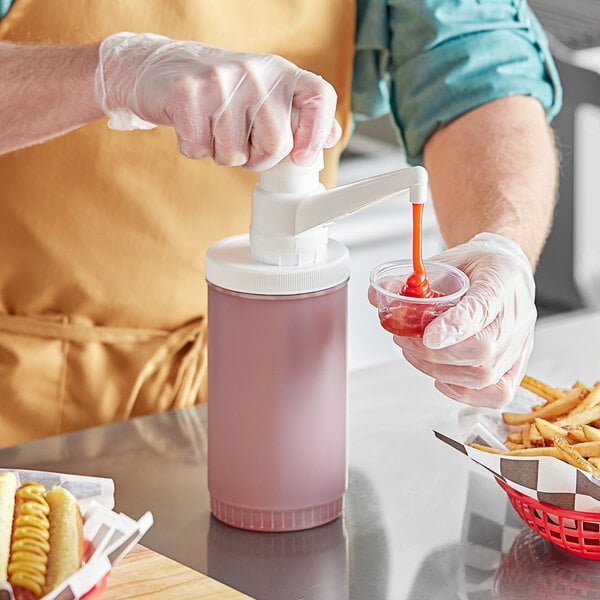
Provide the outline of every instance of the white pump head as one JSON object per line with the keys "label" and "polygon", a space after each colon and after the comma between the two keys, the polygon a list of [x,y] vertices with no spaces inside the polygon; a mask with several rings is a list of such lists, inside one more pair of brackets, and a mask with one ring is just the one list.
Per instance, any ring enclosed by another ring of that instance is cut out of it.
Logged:
{"label": "white pump head", "polygon": [[261,173],[259,183],[253,193],[252,222],[250,232],[251,255],[254,259],[265,264],[293,266],[318,263],[326,257],[328,238],[328,225],[339,219],[374,203],[409,189],[411,203],[426,203],[428,194],[428,182],[427,171],[422,167],[412,167],[373,177],[326,191],[319,181],[319,173],[323,166],[322,156],[310,167],[298,166],[288,157],[272,168]]}
{"label": "white pump head", "polygon": [[323,227],[298,235],[296,229],[296,214],[299,207],[306,199],[317,193],[325,191],[319,180],[319,173],[323,167],[322,154],[313,165],[306,167],[298,166],[288,157],[272,168],[261,173],[258,186],[253,190],[252,219],[250,233],[250,242],[252,257],[259,262],[274,265],[301,265],[319,262],[324,258],[328,239],[328,231]]}
{"label": "white pump head", "polygon": [[285,158],[273,167],[260,173],[259,189],[268,192],[277,194],[298,193],[303,195],[323,188],[319,181],[319,173],[324,167],[323,153],[320,153],[318,158],[312,165],[306,166],[301,166],[294,163],[290,157]]}

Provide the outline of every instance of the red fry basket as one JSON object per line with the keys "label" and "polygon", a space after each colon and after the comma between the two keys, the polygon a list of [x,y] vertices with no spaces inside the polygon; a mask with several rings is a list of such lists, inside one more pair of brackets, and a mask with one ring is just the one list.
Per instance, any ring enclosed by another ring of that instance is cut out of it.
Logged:
{"label": "red fry basket", "polygon": [[600,560],[600,512],[583,512],[566,509],[544,503],[523,494],[512,488],[498,478],[497,481],[507,494],[512,505],[518,514],[531,529],[551,542],[577,556],[594,560]]}

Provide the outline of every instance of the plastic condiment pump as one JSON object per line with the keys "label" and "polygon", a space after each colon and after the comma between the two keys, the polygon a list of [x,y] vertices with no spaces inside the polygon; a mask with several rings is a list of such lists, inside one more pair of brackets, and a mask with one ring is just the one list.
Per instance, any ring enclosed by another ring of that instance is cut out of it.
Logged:
{"label": "plastic condiment pump", "polygon": [[288,158],[262,174],[253,193],[251,233],[224,239],[207,249],[205,273],[208,284],[208,478],[211,512],[221,521],[239,528],[264,531],[285,531],[307,529],[331,521],[342,513],[347,480],[346,434],[347,346],[347,284],[350,272],[348,248],[328,236],[328,225],[344,216],[409,189],[412,203],[423,203],[428,199],[427,172],[423,167],[412,167],[327,190],[318,181],[323,159],[310,167],[298,167]]}

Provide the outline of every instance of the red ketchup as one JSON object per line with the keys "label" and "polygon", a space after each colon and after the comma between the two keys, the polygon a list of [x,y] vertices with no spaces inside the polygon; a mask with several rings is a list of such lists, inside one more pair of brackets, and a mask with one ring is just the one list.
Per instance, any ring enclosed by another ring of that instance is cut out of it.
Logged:
{"label": "red ketchup", "polygon": [[431,289],[430,285],[427,279],[425,269],[422,258],[422,217],[424,204],[412,203],[413,230],[412,249],[413,272],[407,279],[405,284],[401,290],[401,294],[410,297],[426,298],[443,296],[443,293]]}
{"label": "red ketchup", "polygon": [[[382,326],[393,334],[404,337],[422,337],[424,329],[430,321],[437,316],[436,308],[433,304],[425,303],[410,303],[399,300],[388,307],[388,314],[381,318]],[[406,296],[416,298],[436,298],[444,295],[443,293],[432,289],[427,279],[426,273],[422,258],[421,243],[423,204],[413,203],[412,207],[413,223],[413,237],[412,248],[413,272],[407,279],[405,283],[397,293]]]}

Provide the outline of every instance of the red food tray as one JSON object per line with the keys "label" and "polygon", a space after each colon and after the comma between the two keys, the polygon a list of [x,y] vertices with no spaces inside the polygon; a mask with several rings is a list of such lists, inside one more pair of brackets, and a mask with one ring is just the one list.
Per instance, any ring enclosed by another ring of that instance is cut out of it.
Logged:
{"label": "red food tray", "polygon": [[580,557],[595,560],[600,560],[600,513],[575,511],[544,503],[523,494],[512,488],[497,478],[498,483],[506,492],[513,507],[526,524],[537,533],[556,545]]}

